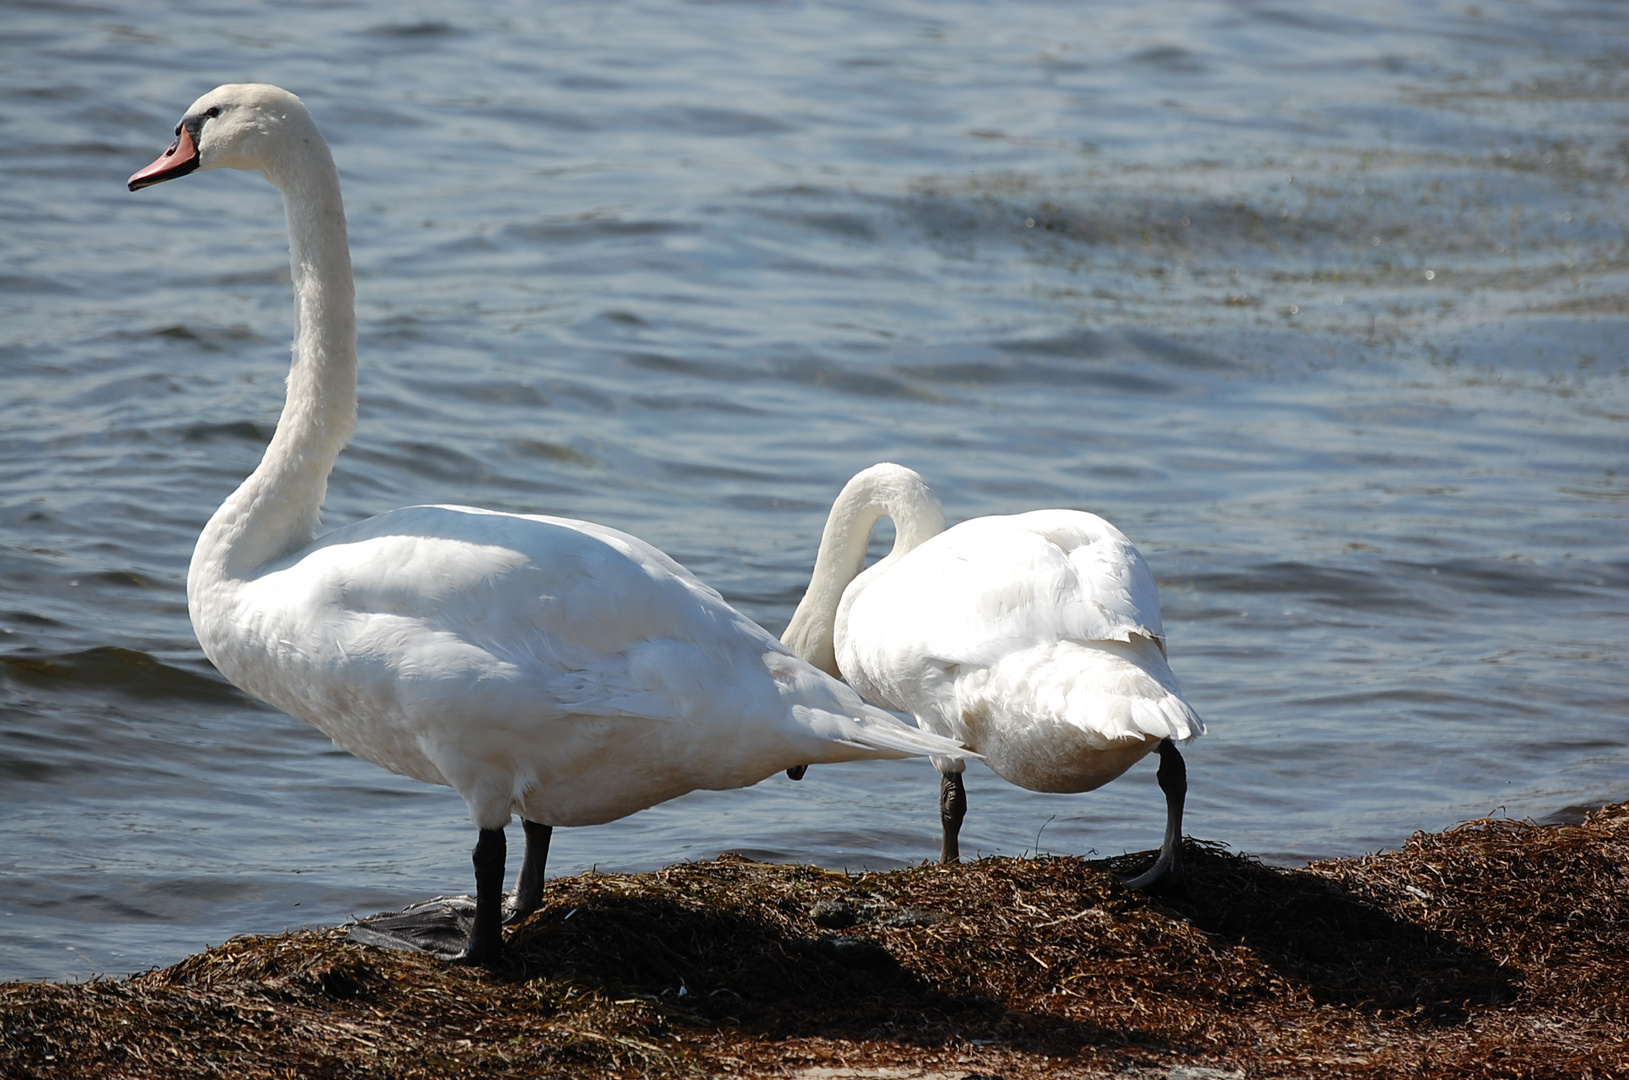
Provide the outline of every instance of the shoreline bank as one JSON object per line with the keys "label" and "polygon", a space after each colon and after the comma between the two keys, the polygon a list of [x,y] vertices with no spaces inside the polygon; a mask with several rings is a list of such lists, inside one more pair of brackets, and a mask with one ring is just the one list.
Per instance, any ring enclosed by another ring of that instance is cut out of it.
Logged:
{"label": "shoreline bank", "polygon": [[1490,818],[1411,838],[1399,851],[1281,870],[1205,841],[1187,840],[1188,886],[1184,895],[1146,896],[1118,883],[1153,853],[1106,860],[992,858],[964,864],[852,875],[729,857],[641,874],[589,874],[549,881],[544,906],[512,934],[509,963],[492,972],[354,944],[339,929],[237,938],[172,966],[121,979],[0,985],[0,1073],[8,1077],[550,1077],[695,1076],[844,1078],[1085,1077],[1629,1077],[1629,803],[1602,807],[1579,824],[1541,825]]}

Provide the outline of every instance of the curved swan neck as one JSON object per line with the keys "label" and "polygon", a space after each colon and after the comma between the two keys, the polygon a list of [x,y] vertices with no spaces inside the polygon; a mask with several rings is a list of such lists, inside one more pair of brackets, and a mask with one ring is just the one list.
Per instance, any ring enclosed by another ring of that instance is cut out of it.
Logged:
{"label": "curved swan neck", "polygon": [[356,340],[353,279],[338,175],[326,142],[307,119],[305,129],[284,141],[262,166],[266,177],[283,192],[289,236],[296,330],[285,403],[276,430],[258,467],[215,513],[200,537],[189,576],[189,597],[195,599],[207,580],[246,578],[265,563],[307,544],[314,535],[332,466],[354,430],[356,409]]}
{"label": "curved swan neck", "polygon": [[901,466],[883,462],[859,473],[846,484],[835,501],[823,531],[810,584],[781,639],[802,658],[834,676],[840,675],[836,659],[836,624],[838,611],[846,589],[861,575],[875,522],[886,515],[895,523],[895,542],[889,554],[866,573],[877,572],[944,529],[944,516],[938,500],[917,473]]}

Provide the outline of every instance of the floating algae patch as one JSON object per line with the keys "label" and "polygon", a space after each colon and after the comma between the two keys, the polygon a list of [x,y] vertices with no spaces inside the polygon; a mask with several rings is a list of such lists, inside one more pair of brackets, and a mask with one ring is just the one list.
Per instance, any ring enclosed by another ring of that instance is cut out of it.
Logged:
{"label": "floating algae patch", "polygon": [[1072,858],[1010,859],[853,875],[727,857],[639,875],[587,875],[550,881],[545,905],[512,934],[509,961],[491,972],[353,944],[338,930],[236,939],[166,970],[80,984],[11,983],[0,989],[0,1072],[9,1077],[535,1076],[1046,1077],[1091,1076],[1568,1077],[1629,1075],[1629,804],[1562,826],[1486,820],[1415,838],[1397,852],[1285,870],[1190,839],[1186,894],[1148,897],[1118,883],[1148,855],[1093,862]]}

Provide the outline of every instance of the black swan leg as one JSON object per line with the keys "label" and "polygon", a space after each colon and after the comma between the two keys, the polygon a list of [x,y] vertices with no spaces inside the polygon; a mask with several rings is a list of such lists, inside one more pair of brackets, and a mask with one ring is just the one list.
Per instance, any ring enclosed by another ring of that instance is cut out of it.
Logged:
{"label": "black swan leg", "polygon": [[940,863],[950,863],[959,862],[959,832],[967,807],[967,802],[962,772],[941,774],[939,805],[943,834]]}
{"label": "black swan leg", "polygon": [[1168,738],[1159,744],[1160,765],[1156,778],[1167,800],[1167,824],[1162,848],[1154,865],[1145,873],[1126,880],[1125,885],[1144,890],[1157,884],[1164,888],[1179,889],[1185,885],[1185,871],[1181,856],[1182,821],[1187,785],[1185,762],[1174,744]]}
{"label": "black swan leg", "polygon": [[498,960],[502,952],[502,918],[503,880],[506,855],[505,835],[502,829],[481,829],[473,854],[476,883],[476,909],[467,947],[457,960],[467,963],[492,964]]}
{"label": "black swan leg", "polygon": [[808,764],[790,767],[785,770],[786,774],[791,780],[796,781],[801,780],[804,776],[808,768]]}
{"label": "black swan leg", "polygon": [[517,883],[513,908],[510,913],[508,923],[513,924],[521,922],[541,905],[544,888],[544,877],[553,828],[549,826],[522,819],[526,843],[522,866]]}

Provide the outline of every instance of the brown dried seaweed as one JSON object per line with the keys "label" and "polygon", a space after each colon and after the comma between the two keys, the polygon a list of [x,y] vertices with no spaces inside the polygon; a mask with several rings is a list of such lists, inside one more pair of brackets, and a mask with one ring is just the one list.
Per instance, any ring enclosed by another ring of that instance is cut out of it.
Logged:
{"label": "brown dried seaweed", "polygon": [[1124,888],[1117,878],[1143,860],[1011,859],[853,875],[727,858],[639,875],[587,875],[550,881],[545,903],[512,937],[510,963],[493,972],[352,945],[337,930],[239,938],[161,971],[79,984],[17,983],[0,986],[0,1073],[7,1077],[306,1077],[937,1076],[1165,1076],[1177,1066],[1253,1076],[1629,1077],[1629,804],[1600,809],[1580,825],[1546,826],[1490,819],[1411,839],[1400,851],[1285,870],[1189,840],[1186,895],[1155,898]]}

